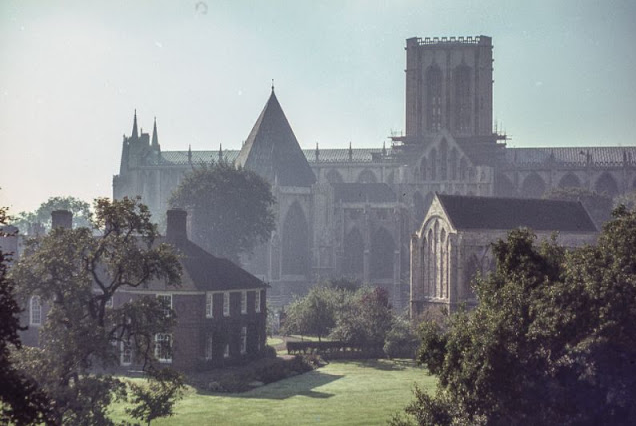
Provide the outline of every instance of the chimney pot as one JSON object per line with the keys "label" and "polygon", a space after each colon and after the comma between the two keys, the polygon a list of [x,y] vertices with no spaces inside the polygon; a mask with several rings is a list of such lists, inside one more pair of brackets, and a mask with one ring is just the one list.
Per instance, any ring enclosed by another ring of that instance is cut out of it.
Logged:
{"label": "chimney pot", "polygon": [[52,224],[52,230],[59,227],[67,229],[72,229],[72,223],[73,215],[71,211],[65,210],[56,210],[51,212]]}
{"label": "chimney pot", "polygon": [[172,240],[187,239],[187,211],[180,209],[172,209],[167,211],[167,230],[166,234],[167,238]]}

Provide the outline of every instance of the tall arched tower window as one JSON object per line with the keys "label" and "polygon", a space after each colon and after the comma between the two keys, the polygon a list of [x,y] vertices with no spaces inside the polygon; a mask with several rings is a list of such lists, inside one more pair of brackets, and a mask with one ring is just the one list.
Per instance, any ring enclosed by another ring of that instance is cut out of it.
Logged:
{"label": "tall arched tower window", "polygon": [[440,69],[436,64],[428,68],[426,74],[426,89],[427,97],[426,101],[427,109],[427,129],[431,131],[439,131],[442,127],[442,73]]}
{"label": "tall arched tower window", "polygon": [[470,132],[471,122],[471,98],[470,94],[471,90],[471,83],[470,79],[471,71],[469,67],[463,65],[456,68],[455,73],[455,118],[455,129],[461,133],[466,133]]}
{"label": "tall arched tower window", "polygon": [[288,211],[282,229],[282,274],[305,275],[309,270],[309,228],[304,214],[298,202],[295,202]]}

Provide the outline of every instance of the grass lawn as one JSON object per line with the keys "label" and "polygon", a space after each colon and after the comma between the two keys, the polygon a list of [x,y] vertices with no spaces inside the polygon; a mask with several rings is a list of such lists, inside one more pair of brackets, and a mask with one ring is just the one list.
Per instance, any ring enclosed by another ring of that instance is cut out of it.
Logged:
{"label": "grass lawn", "polygon": [[275,346],[280,345],[284,343],[283,339],[280,337],[267,337],[267,339],[266,344],[270,346]]}
{"label": "grass lawn", "polygon": [[[333,425],[384,425],[393,413],[401,410],[412,398],[412,387],[416,381],[423,389],[434,390],[436,379],[410,361],[370,360],[366,361],[335,361],[317,370],[258,388],[242,394],[201,394],[190,388],[185,397],[176,405],[176,414],[171,418],[158,420],[152,425],[303,425],[310,424]],[[118,420],[124,419],[122,404],[113,407],[113,419]]]}

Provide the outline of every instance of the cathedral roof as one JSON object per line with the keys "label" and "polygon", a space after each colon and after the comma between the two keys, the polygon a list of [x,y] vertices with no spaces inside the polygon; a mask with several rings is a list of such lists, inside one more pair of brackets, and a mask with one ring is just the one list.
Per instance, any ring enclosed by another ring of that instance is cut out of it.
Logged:
{"label": "cathedral roof", "polygon": [[580,202],[537,199],[527,199],[463,196],[435,194],[453,226],[459,230],[478,229],[507,230],[525,227],[538,231],[587,232],[597,232],[596,228],[585,209]]}
{"label": "cathedral roof", "polygon": [[512,167],[534,166],[546,164],[551,162],[557,165],[580,167],[588,164],[596,166],[621,166],[625,164],[636,165],[636,147],[561,147],[559,148],[507,148],[505,151],[505,162],[507,166]]}
{"label": "cathedral roof", "polygon": [[237,164],[255,172],[272,183],[276,180],[280,186],[310,186],[315,183],[316,179],[277,99],[273,89],[268,101],[256,122],[236,160]]}

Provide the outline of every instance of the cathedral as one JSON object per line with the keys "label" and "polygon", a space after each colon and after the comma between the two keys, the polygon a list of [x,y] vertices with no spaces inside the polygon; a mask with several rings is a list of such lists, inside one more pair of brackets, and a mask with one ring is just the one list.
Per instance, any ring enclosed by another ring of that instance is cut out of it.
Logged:
{"label": "cathedral", "polygon": [[156,122],[151,135],[138,132],[135,115],[131,136],[124,136],[119,174],[113,177],[113,198],[139,195],[157,218],[169,210],[168,199],[186,173],[199,165],[225,160],[254,171],[270,182],[276,199],[277,227],[269,242],[257,248],[253,255],[242,260],[244,267],[270,284],[267,301],[275,306],[287,303],[294,294],[302,294],[313,284],[332,277],[348,277],[384,287],[390,291],[394,307],[409,306],[411,235],[419,229],[436,194],[490,197],[539,198],[548,190],[559,187],[577,187],[617,196],[636,189],[636,147],[507,148],[505,135],[493,130],[493,70],[492,39],[486,36],[473,37],[411,38],[406,41],[406,113],[404,134],[390,138],[390,146],[363,148],[344,147],[340,149],[302,149],[273,89],[241,150],[179,151],[161,151]]}

